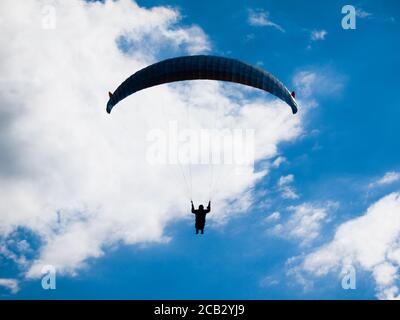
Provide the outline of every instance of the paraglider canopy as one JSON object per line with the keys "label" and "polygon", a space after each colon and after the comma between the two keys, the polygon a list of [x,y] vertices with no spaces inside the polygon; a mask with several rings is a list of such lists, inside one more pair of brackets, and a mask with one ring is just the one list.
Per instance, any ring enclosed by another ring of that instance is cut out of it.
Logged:
{"label": "paraglider canopy", "polygon": [[203,79],[235,82],[263,90],[272,94],[285,102],[291,107],[293,114],[297,113],[298,107],[295,98],[294,92],[291,93],[276,77],[262,69],[245,63],[235,59],[215,56],[201,55],[195,55],[193,56],[185,56],[164,60],[146,67],[138,71],[125,80],[113,93],[109,93],[110,98],[107,104],[107,112],[110,113],[113,108],[119,101],[136,92],[157,85],[178,81]]}

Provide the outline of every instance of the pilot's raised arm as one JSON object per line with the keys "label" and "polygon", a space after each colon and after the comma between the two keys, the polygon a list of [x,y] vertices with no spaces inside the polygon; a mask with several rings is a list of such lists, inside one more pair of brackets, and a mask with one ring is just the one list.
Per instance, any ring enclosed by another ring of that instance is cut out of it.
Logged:
{"label": "pilot's raised arm", "polygon": [[209,213],[211,210],[211,201],[209,201],[206,211],[206,213]]}
{"label": "pilot's raised arm", "polygon": [[195,210],[193,203],[193,201],[191,201],[191,211],[194,215],[196,213]]}

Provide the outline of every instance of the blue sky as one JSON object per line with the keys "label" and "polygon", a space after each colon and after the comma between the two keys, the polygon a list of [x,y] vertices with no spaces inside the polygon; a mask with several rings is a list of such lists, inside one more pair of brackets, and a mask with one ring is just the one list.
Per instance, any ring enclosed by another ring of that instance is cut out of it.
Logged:
{"label": "blue sky", "polygon": [[[359,1],[352,3],[359,11],[356,30],[344,30],[341,26],[341,9],[348,1],[263,1],[144,1],[136,1],[140,7],[149,10],[154,7],[168,7],[180,12],[181,18],[173,28],[195,25],[202,29],[209,42],[208,53],[233,57],[259,66],[278,76],[290,89],[294,87],[302,104],[302,133],[291,139],[278,142],[278,151],[270,161],[280,157],[285,160],[279,165],[270,165],[270,171],[252,189],[253,198],[248,208],[227,218],[223,224],[211,222],[202,238],[194,236],[192,219],[173,219],[164,225],[163,235],[170,238],[168,242],[147,241],[131,244],[123,240],[101,245],[102,254],[88,256],[76,272],[57,275],[57,289],[46,291],[41,288],[40,279],[24,278],[28,263],[41,256],[41,248],[47,239],[23,224],[10,232],[6,223],[1,231],[3,248],[0,252],[0,279],[18,279],[18,289],[13,294],[10,285],[0,285],[0,298],[79,299],[362,299],[388,298],[398,295],[398,268],[400,261],[396,260],[400,230],[394,229],[383,233],[393,233],[393,241],[384,242],[390,259],[373,257],[366,259],[364,253],[382,244],[372,235],[386,226],[367,223],[375,213],[385,219],[388,206],[400,215],[398,192],[400,188],[400,144],[397,133],[400,104],[398,95],[399,41],[400,4],[396,1]],[[357,271],[357,289],[342,290],[340,271],[344,261],[353,263]],[[371,239],[365,238],[348,250],[336,243],[348,243],[349,220],[358,228],[364,226]],[[9,253],[20,250],[10,244],[10,239],[28,241],[30,248],[26,264],[15,261]],[[185,53],[185,48],[158,50],[153,58],[158,59]],[[299,234],[295,226],[302,225],[305,220],[310,221]],[[365,217],[365,224],[358,225],[357,217]],[[330,250],[336,257],[324,260]],[[159,196],[156,192],[152,197],[156,203]],[[129,53],[132,43],[123,48]],[[293,196],[285,196],[285,191],[291,191]]]}

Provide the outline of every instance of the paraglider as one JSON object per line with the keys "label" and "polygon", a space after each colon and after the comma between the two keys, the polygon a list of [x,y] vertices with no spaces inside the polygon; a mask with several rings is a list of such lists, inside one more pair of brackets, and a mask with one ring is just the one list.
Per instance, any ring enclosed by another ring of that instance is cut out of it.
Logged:
{"label": "paraglider", "polygon": [[[195,55],[193,56],[185,56],[173,58],[161,61],[148,66],[138,71],[123,81],[113,93],[109,92],[109,99],[106,110],[109,114],[115,106],[122,100],[138,91],[158,85],[179,81],[190,80],[199,80],[203,79],[225,81],[241,84],[260,89],[272,94],[286,103],[291,109],[293,114],[297,113],[298,109],[294,91],[290,92],[276,77],[262,69],[248,64],[235,59],[223,57],[202,55]],[[196,230],[196,234],[204,232],[206,216],[211,210],[211,204],[210,200],[206,209],[202,204],[196,210],[191,200],[191,212],[196,215],[195,226]],[[185,180],[186,181],[185,175],[182,173]]]}
{"label": "paraglider", "polygon": [[125,80],[113,93],[109,92],[109,100],[107,104],[107,112],[110,113],[114,106],[123,99],[136,92],[157,85],[179,81],[204,79],[234,82],[261,89],[272,94],[285,102],[291,107],[294,115],[298,110],[294,92],[290,93],[288,89],[273,75],[262,69],[245,63],[238,60],[224,57],[203,55],[195,55],[193,56],[185,56],[173,58],[161,61],[146,67],[138,71]]}

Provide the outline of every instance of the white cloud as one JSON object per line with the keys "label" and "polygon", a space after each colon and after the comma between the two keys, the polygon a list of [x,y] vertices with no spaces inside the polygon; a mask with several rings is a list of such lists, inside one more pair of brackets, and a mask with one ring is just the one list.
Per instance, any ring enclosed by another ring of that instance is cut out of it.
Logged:
{"label": "white cloud", "polygon": [[24,254],[25,249],[20,247],[19,242],[17,245],[18,250],[20,250],[20,252],[15,252],[15,250],[11,250],[9,247],[8,243],[3,242],[5,241],[0,241],[0,256],[2,256],[8,260],[10,260],[17,264],[19,266],[26,266],[27,260]]}
{"label": "white cloud", "polygon": [[285,186],[289,184],[293,183],[294,179],[294,175],[292,174],[290,174],[286,176],[282,176],[279,178],[278,185],[280,187]]}
{"label": "white cloud", "polygon": [[284,186],[286,187],[282,187],[281,192],[281,196],[285,199],[298,199],[299,197],[299,196],[294,188],[289,186]]}
{"label": "white cloud", "polygon": [[257,10],[250,9],[248,12],[248,22],[251,26],[264,27],[272,27],[282,32],[286,32],[285,31],[279,24],[272,22],[269,18],[269,12],[261,9],[255,9]]}
{"label": "white cloud", "polygon": [[18,242],[17,245],[18,250],[22,252],[25,252],[30,250],[30,246],[28,242],[26,240],[22,240]]}
{"label": "white cloud", "polygon": [[302,96],[307,97],[311,96],[314,92],[315,92],[318,81],[317,82],[318,75],[316,72],[308,71],[302,71],[298,73],[295,76],[293,81],[297,89]]}
{"label": "white cloud", "polygon": [[12,279],[0,278],[0,287],[4,287],[10,291],[10,292],[14,294],[18,292],[19,291],[19,287],[18,282],[16,279]]}
{"label": "white cloud", "polygon": [[279,212],[277,211],[274,212],[265,218],[264,221],[268,223],[277,221],[279,220],[281,216]]}
{"label": "white cloud", "polygon": [[387,185],[400,181],[400,173],[392,171],[390,172],[385,173],[385,175],[377,180],[369,184],[370,189],[371,188],[379,186]]}
{"label": "white cloud", "polygon": [[[54,265],[59,273],[75,275],[78,269],[87,266],[87,259],[103,256],[108,248],[117,244],[166,243],[170,237],[164,234],[164,227],[173,220],[186,218],[188,206],[182,181],[178,181],[171,166],[152,166],[146,161],[147,134],[151,129],[165,126],[163,107],[181,123],[187,122],[186,107],[196,111],[191,114],[192,124],[199,126],[206,124],[217,114],[221,120],[221,126],[256,129],[256,160],[276,157],[279,143],[294,139],[301,134],[301,117],[293,117],[281,101],[247,100],[237,99],[238,94],[245,94],[239,86],[203,81],[155,87],[121,102],[111,116],[105,112],[108,91],[114,89],[123,79],[142,67],[157,60],[157,55],[165,46],[186,54],[209,49],[208,39],[198,26],[185,27],[179,24],[179,11],[168,7],[142,8],[132,1],[108,1],[104,4],[73,1],[55,3],[56,29],[42,29],[42,1],[24,1],[23,5],[19,2],[3,0],[0,4],[0,14],[3,22],[0,43],[1,94],[0,109],[0,193],[5,201],[0,202],[0,235],[5,237],[18,227],[28,228],[38,236],[43,244],[39,249],[37,259],[29,262],[26,277],[39,277],[42,264]],[[218,221],[228,218],[226,198],[235,202],[235,210],[245,210],[251,203],[251,186],[267,172],[252,172],[249,166],[239,174],[231,174],[222,179],[214,200],[215,215],[209,217]],[[115,42],[122,34],[136,50],[123,53],[115,47]],[[202,171],[193,170],[193,180],[200,179],[198,190],[209,190],[208,182],[201,180]],[[7,251],[17,264],[19,257]]]}
{"label": "white cloud", "polygon": [[281,222],[268,230],[269,233],[280,237],[298,241],[303,246],[308,245],[313,241],[319,237],[323,225],[331,220],[330,212],[337,208],[338,204],[333,202],[327,202],[322,205],[307,202],[296,206],[290,206],[288,209],[290,215],[287,220]]}
{"label": "white cloud", "polygon": [[294,180],[294,175],[290,174],[286,176],[281,176],[277,183],[278,189],[281,193],[281,196],[286,199],[298,199],[299,197],[294,187],[290,186],[290,184],[292,184]]}
{"label": "white cloud", "polygon": [[[303,70],[297,72],[293,78],[293,82],[295,87],[298,92],[297,97],[308,100],[308,105],[314,106],[317,105],[316,98],[323,96],[334,96],[340,94],[347,80],[345,76],[338,74],[333,70],[328,67],[324,67],[319,69]],[[305,103],[301,104],[304,105]]]}
{"label": "white cloud", "polygon": [[339,73],[328,65],[318,67],[310,67],[306,69],[300,69],[292,76],[292,87],[296,93],[296,99],[300,107],[301,113],[303,114],[319,105],[319,98],[335,97],[340,95],[347,82],[347,76]]}
{"label": "white cloud", "polygon": [[282,156],[277,157],[274,161],[273,160],[272,166],[276,168],[277,168],[283,163],[287,162],[286,158]]}
{"label": "white cloud", "polygon": [[265,276],[260,282],[260,286],[263,287],[271,287],[279,285],[280,282],[279,279],[276,278],[272,276]]}
{"label": "white cloud", "polygon": [[325,40],[326,34],[327,36],[327,31],[325,30],[315,30],[311,32],[311,39],[312,41],[316,41]]}
{"label": "white cloud", "polygon": [[326,275],[330,272],[337,271],[345,265],[351,265],[362,268],[364,270],[371,272],[376,284],[378,298],[387,299],[400,298],[399,293],[400,237],[400,193],[393,193],[384,197],[369,207],[365,214],[357,218],[348,221],[339,226],[332,241],[324,245],[306,256],[300,265],[301,270],[318,277]]}
{"label": "white cloud", "polygon": [[287,223],[286,221],[285,229],[288,233],[287,232],[288,237],[295,239],[301,240],[303,244],[307,244],[314,240],[319,236],[322,225],[328,221],[329,217],[329,211],[333,205],[329,203],[322,207],[309,203],[304,203],[297,206],[293,206],[288,209],[293,212]]}
{"label": "white cloud", "polygon": [[356,8],[356,16],[360,18],[367,18],[372,16],[372,13],[368,12],[361,8]]}

